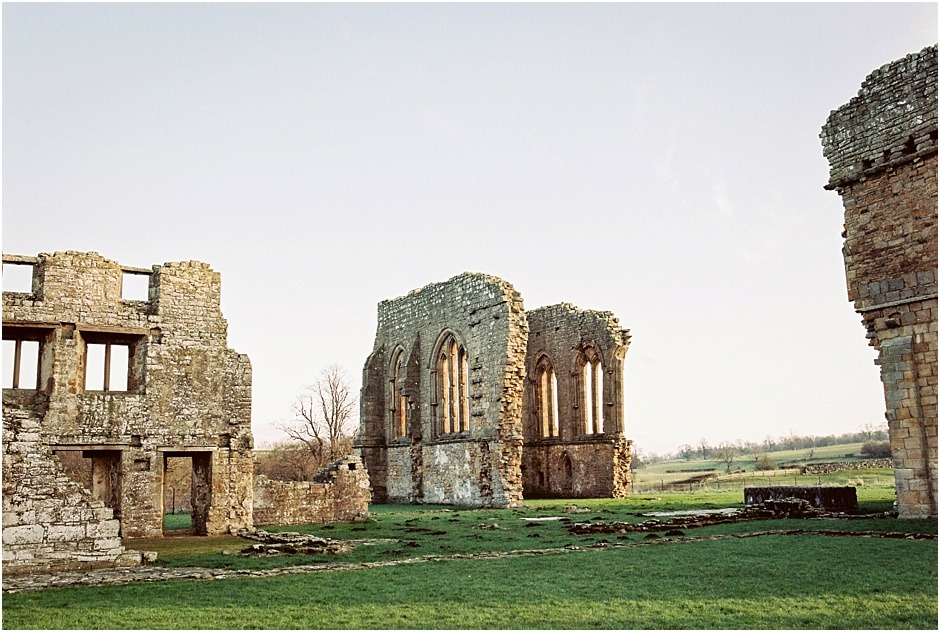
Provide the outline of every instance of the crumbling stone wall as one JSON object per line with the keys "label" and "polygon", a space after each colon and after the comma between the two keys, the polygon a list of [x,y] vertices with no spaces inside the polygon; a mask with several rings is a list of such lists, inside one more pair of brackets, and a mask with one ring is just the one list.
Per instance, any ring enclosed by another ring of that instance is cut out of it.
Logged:
{"label": "crumbling stone wall", "polygon": [[[368,470],[375,502],[414,502],[506,507],[517,506],[523,499],[523,485],[533,495],[626,496],[629,482],[630,443],[623,435],[622,361],[630,338],[610,312],[591,312],[563,304],[525,314],[520,294],[507,282],[487,275],[467,273],[379,304],[377,333],[373,351],[365,364],[361,397],[361,425],[355,446]],[[534,384],[526,376],[546,364],[544,358],[551,357],[558,376],[561,432],[541,437]],[[595,406],[598,428],[584,431],[581,372],[585,362],[593,362],[604,375]],[[529,335],[529,318],[538,324],[537,334]],[[466,413],[456,401],[464,396]]]}
{"label": "crumbling stone wall", "polygon": [[[509,283],[489,275],[465,273],[444,283],[432,284],[396,299],[381,302],[378,307],[378,324],[374,348],[364,368],[361,402],[361,425],[356,447],[369,473],[375,501],[445,503],[472,506],[516,506],[521,502],[522,398],[527,325],[520,295]],[[463,374],[448,389],[448,404],[441,404],[442,354]],[[397,380],[393,379],[396,360],[401,360]],[[449,412],[445,411],[457,398],[463,401]],[[451,359],[451,345],[457,350]]]}
{"label": "crumbling stone wall", "polygon": [[370,490],[369,479],[361,460],[355,456],[348,456],[333,463],[316,477],[314,482],[299,482],[275,481],[259,475],[254,478],[254,499],[253,514],[255,525],[292,525],[361,520],[369,517],[368,504],[370,500]]}
{"label": "crumbling stone wall", "polygon": [[[151,537],[163,534],[163,472],[167,457],[192,458],[194,526],[198,533],[215,534],[252,525],[252,437],[250,428],[251,370],[248,358],[226,347],[227,325],[220,311],[220,275],[201,262],[168,263],[148,270],[125,267],[98,254],[68,251],[30,257],[3,255],[4,264],[23,264],[33,266],[32,293],[3,292],[3,340],[39,341],[38,379],[34,387],[3,389],[4,568],[15,561],[7,552],[7,526],[31,526],[45,534],[32,548],[32,563],[45,564],[49,558],[44,548],[75,503],[95,509],[105,523],[105,511],[94,501],[102,501],[119,520],[122,537]],[[62,470],[50,457],[53,451],[78,450],[92,460],[93,478],[90,491],[60,485]],[[104,362],[113,382],[86,387],[96,377],[89,356],[92,345],[112,355],[126,349],[126,383],[115,384],[124,368],[119,361]],[[150,276],[148,300],[129,300],[121,297],[125,273]],[[39,513],[29,509],[45,491],[44,501],[57,509]],[[112,526],[100,527],[112,535],[108,557],[118,557]],[[40,462],[50,464],[38,469],[30,465]],[[97,528],[88,525],[85,537]]]}
{"label": "crumbling stone wall", "polygon": [[870,459],[861,461],[848,461],[817,463],[808,464],[800,467],[800,474],[820,474],[833,473],[863,469],[885,469],[894,467],[892,459]]}
{"label": "crumbling stone wall", "polygon": [[859,512],[856,488],[851,486],[839,487],[805,486],[770,486],[766,487],[744,487],[744,500],[745,506],[752,506],[774,501],[782,501],[790,499],[798,499],[807,501],[814,508],[855,514]]}
{"label": "crumbling stone wall", "polygon": [[[625,497],[629,494],[630,474],[630,442],[624,435],[623,364],[630,338],[628,330],[620,328],[619,321],[612,313],[580,309],[567,302],[526,312],[530,330],[526,358],[527,384],[524,401],[524,442],[522,468],[525,497]],[[600,400],[597,410],[591,410],[591,394],[586,391],[585,371],[591,369],[586,354],[598,355],[603,379],[598,381]],[[597,424],[592,423],[593,414],[597,414]]]}
{"label": "crumbling stone wall", "polygon": [[878,349],[895,471],[899,513],[902,517],[937,516],[937,78],[937,45],[878,68],[867,77],[857,97],[830,114],[821,134],[824,153],[830,164],[830,179],[825,188],[839,192],[845,209],[844,255],[848,293],[862,319],[871,345]]}

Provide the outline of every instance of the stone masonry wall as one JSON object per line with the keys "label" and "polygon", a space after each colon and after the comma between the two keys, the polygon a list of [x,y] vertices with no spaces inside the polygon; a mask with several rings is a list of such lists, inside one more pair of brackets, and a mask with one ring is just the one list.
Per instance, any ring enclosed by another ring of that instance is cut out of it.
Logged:
{"label": "stone masonry wall", "polygon": [[329,465],[313,482],[296,482],[274,481],[262,476],[254,477],[254,522],[258,525],[295,525],[360,520],[369,517],[368,504],[370,500],[369,480],[361,460],[353,455]]}
{"label": "stone masonry wall", "polygon": [[857,97],[831,114],[821,134],[825,156],[830,162],[830,180],[825,188],[839,192],[845,211],[844,253],[848,295],[862,319],[871,345],[878,349],[895,471],[899,513],[902,517],[937,516],[937,46],[933,46],[881,67],[867,77]]}
{"label": "stone masonry wall", "polygon": [[[169,456],[192,459],[194,525],[199,533],[220,533],[252,525],[252,437],[250,428],[251,370],[248,358],[226,347],[227,325],[219,309],[221,287],[219,274],[200,262],[170,263],[147,270],[127,268],[96,254],[70,251],[29,257],[4,255],[4,264],[26,263],[33,266],[32,293],[3,292],[4,340],[40,340],[38,387],[3,390],[4,444],[4,524],[37,525],[48,531],[58,525],[54,514],[31,514],[27,508],[31,492],[17,483],[25,459],[46,459],[51,450],[78,450],[91,459],[101,485],[92,488],[88,502],[103,501],[119,520],[123,537],[149,537],[162,535],[164,463]],[[86,387],[86,372],[94,372],[88,360],[89,345],[128,350],[126,390],[120,385]],[[149,300],[122,299],[123,277],[128,272],[149,276]],[[7,442],[7,427],[26,417],[39,425],[28,429],[32,442],[27,453],[21,441]],[[77,497],[64,491],[47,500],[65,508]],[[45,563],[48,558],[37,545],[35,563]],[[40,486],[55,487],[51,469]],[[10,565],[4,546],[4,568]]]}
{"label": "stone masonry wall", "polygon": [[[380,303],[375,346],[364,367],[361,400],[361,424],[355,447],[369,470],[374,502],[439,503],[473,506],[516,506],[522,501],[524,484],[527,494],[596,497],[625,496],[629,488],[630,443],[623,435],[622,363],[630,337],[611,313],[587,311],[564,303],[525,314],[520,296],[509,283],[487,275],[466,273],[443,283],[431,284],[404,297]],[[470,425],[455,432],[442,432],[442,410],[448,403],[441,395],[438,369],[442,343],[450,334],[467,350]],[[533,399],[532,364],[545,354],[551,355],[559,377],[560,407],[565,409],[560,436],[539,437]],[[600,354],[603,372],[602,431],[586,433],[579,409],[580,367],[587,346]],[[529,319],[539,324],[530,334]]]}
{"label": "stone masonry wall", "polygon": [[[465,273],[444,283],[431,284],[408,295],[379,304],[375,346],[365,366],[361,403],[361,427],[356,447],[369,472],[376,502],[438,502],[474,506],[517,506],[523,498],[519,466],[522,448],[521,399],[524,377],[524,359],[527,328],[521,297],[508,282],[482,274]],[[442,432],[440,411],[436,399],[437,359],[446,336],[451,335],[466,350],[469,428],[454,432]],[[402,354],[404,367],[399,385],[407,398],[407,433],[394,437],[390,430],[390,364],[398,353]]]}
{"label": "stone masonry wall", "polygon": [[[631,335],[612,313],[580,309],[566,302],[526,312],[530,330],[526,358],[527,384],[524,401],[523,485],[526,497],[554,496],[569,497],[623,497],[628,495],[630,480],[630,442],[624,436],[623,364]],[[586,428],[583,370],[584,352],[590,346],[600,353],[603,378],[601,415],[603,432],[593,433]],[[557,382],[557,433],[542,429],[538,364],[552,365]]]}

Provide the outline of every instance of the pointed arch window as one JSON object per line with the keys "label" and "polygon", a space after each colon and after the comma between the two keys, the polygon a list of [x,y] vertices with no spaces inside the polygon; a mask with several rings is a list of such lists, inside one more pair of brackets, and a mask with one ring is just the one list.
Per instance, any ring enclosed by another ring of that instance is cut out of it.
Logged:
{"label": "pointed arch window", "polygon": [[440,345],[435,370],[437,395],[438,433],[444,435],[469,431],[468,363],[468,359],[466,351],[453,334],[448,334]]}
{"label": "pointed arch window", "polygon": [[601,356],[597,349],[592,346],[586,346],[579,356],[580,371],[582,420],[584,434],[603,434],[603,370]]}
{"label": "pointed arch window", "polygon": [[537,416],[539,424],[539,432],[541,437],[559,437],[558,392],[557,379],[552,362],[547,356],[543,355],[537,363],[535,373],[535,380]]}
{"label": "pointed arch window", "polygon": [[391,432],[392,439],[407,436],[407,401],[403,391],[403,365],[404,351],[400,348],[395,352],[390,366],[389,379],[389,385]]}

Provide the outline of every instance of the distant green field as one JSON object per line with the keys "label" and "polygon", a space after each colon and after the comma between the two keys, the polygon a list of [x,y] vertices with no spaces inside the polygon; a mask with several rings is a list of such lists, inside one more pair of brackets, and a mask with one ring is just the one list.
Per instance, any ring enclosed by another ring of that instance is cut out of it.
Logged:
{"label": "distant green field", "polygon": [[727,474],[725,462],[714,459],[672,459],[643,466],[635,470],[633,482],[635,494],[650,491],[691,491],[697,489],[742,489],[746,486],[759,485],[847,485],[876,487],[883,486],[893,488],[893,469],[863,469],[827,475],[800,475],[798,469],[781,467],[786,465],[797,466],[812,463],[835,462],[854,462],[868,459],[859,455],[863,443],[852,443],[808,449],[792,450],[766,453],[777,466],[776,470],[756,471],[755,464],[758,454],[737,455],[731,467],[732,474]]}

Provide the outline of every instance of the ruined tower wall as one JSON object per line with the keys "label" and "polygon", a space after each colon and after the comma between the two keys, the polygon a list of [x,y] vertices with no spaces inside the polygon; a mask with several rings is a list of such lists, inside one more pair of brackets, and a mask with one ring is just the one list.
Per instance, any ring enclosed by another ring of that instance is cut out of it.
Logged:
{"label": "ruined tower wall", "polygon": [[[103,474],[103,486],[92,493],[111,506],[120,521],[124,537],[149,537],[162,535],[164,466],[166,457],[191,457],[196,481],[192,492],[200,507],[193,519],[198,532],[219,533],[252,525],[252,438],[250,429],[251,369],[249,359],[226,347],[227,325],[219,310],[220,278],[207,264],[196,262],[171,263],[145,270],[126,268],[95,253],[68,252],[41,254],[34,259],[4,255],[4,262],[23,261],[34,263],[33,293],[3,292],[4,339],[41,339],[39,381],[36,389],[11,388],[3,391],[4,424],[25,414],[38,421],[40,450],[81,450]],[[98,386],[86,389],[89,346],[128,348],[126,390]],[[149,275],[149,300],[122,299],[124,272]],[[19,500],[8,503],[4,486],[4,521],[35,522],[48,530],[41,518],[17,510]],[[4,479],[18,467],[19,457],[4,437]],[[65,496],[54,499],[61,505],[72,501]]]}
{"label": "ruined tower wall", "polygon": [[894,464],[899,513],[905,517],[937,515],[937,51],[936,45],[879,68],[867,77],[857,97],[831,114],[821,134],[825,156],[830,164],[830,180],[825,188],[839,192],[845,209],[844,253],[848,295],[861,317],[871,344],[878,350]]}
{"label": "ruined tower wall", "polygon": [[[571,497],[622,497],[628,495],[630,479],[630,442],[624,436],[623,364],[629,344],[629,332],[621,327],[613,313],[579,309],[567,302],[526,312],[530,330],[526,358],[527,386],[524,399],[524,418],[523,484],[526,497],[554,496]],[[585,352],[592,347],[600,354],[603,379],[600,413],[602,420],[601,432],[595,432],[586,419]],[[557,393],[553,403],[551,395],[541,396],[540,363],[542,367],[552,366],[556,382]],[[543,427],[543,407],[546,403],[553,410],[546,413],[557,418],[554,429]]]}
{"label": "ruined tower wall", "polygon": [[[431,284],[406,296],[379,303],[377,332],[373,353],[366,362],[361,400],[361,427],[356,447],[368,469],[377,498],[395,502],[446,503],[473,506],[515,506],[521,502],[522,398],[527,325],[521,298],[509,283],[488,275],[465,273],[443,283]],[[465,353],[465,380],[467,425],[445,429],[442,412],[448,404],[440,390],[439,357],[448,351],[441,346],[450,340]],[[403,361],[397,388],[406,400],[405,432],[394,432],[393,417],[395,413],[393,363],[397,357]]]}

